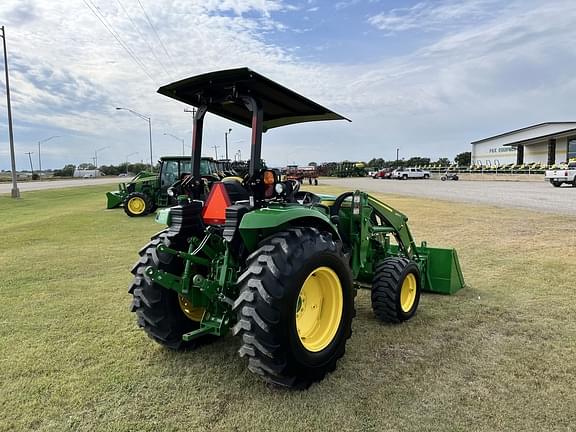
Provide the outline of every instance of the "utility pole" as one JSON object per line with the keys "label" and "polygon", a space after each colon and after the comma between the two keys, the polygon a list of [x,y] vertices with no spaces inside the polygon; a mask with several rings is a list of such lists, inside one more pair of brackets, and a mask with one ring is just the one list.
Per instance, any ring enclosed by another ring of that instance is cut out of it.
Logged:
{"label": "utility pole", "polygon": [[399,148],[397,148],[396,151],[396,168],[398,168],[399,158]]}
{"label": "utility pole", "polygon": [[8,122],[9,134],[11,161],[12,184],[11,197],[14,198],[20,198],[20,193],[17,184],[17,180],[16,169],[14,145],[12,119],[11,106],[10,93],[9,78],[7,56],[6,39],[4,26],[0,27],[2,32],[4,59],[7,103]]}
{"label": "utility pole", "polygon": [[229,134],[230,134],[232,130],[230,127],[226,133],[225,131],[225,157],[227,161],[228,159],[228,139],[227,139]]}
{"label": "utility pole", "polygon": [[214,148],[215,152],[215,160],[218,161],[218,156],[217,149],[220,147],[215,145],[211,147],[213,147]]}
{"label": "utility pole", "polygon": [[25,154],[28,154],[30,163],[31,172],[32,180],[33,178],[33,174],[34,176],[32,161],[31,154],[33,154],[33,152],[25,152]]}

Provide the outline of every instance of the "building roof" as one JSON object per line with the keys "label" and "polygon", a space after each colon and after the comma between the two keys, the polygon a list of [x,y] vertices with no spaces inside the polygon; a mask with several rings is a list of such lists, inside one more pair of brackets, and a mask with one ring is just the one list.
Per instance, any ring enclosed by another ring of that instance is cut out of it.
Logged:
{"label": "building roof", "polygon": [[547,122],[530,126],[479,140],[472,142],[472,145],[492,141],[495,145],[504,146],[510,146],[520,144],[530,144],[530,141],[540,140],[546,138],[551,138],[556,136],[573,132],[576,132],[576,122]]}
{"label": "building roof", "polygon": [[252,114],[242,100],[242,96],[251,95],[262,104],[264,131],[276,127],[302,122],[326,120],[349,120],[342,116],[287,88],[247,68],[240,68],[218,71],[192,77],[163,86],[158,89],[159,93],[193,106],[207,105],[207,111],[240,124],[250,127],[252,122]]}

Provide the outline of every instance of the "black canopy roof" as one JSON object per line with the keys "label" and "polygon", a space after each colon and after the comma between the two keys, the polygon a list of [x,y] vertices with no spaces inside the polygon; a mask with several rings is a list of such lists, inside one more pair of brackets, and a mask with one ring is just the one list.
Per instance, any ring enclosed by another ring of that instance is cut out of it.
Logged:
{"label": "black canopy roof", "polygon": [[209,112],[246,126],[251,126],[252,114],[238,98],[240,96],[252,96],[262,104],[263,116],[263,130],[291,124],[311,121],[332,120],[349,120],[342,116],[247,68],[239,68],[208,73],[181,80],[158,88],[159,93],[196,107],[206,104]]}

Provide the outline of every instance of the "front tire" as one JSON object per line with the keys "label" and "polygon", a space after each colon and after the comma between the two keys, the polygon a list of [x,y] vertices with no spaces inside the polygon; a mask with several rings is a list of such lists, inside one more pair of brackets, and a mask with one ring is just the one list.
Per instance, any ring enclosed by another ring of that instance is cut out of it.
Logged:
{"label": "front tire", "polygon": [[415,262],[406,258],[394,257],[389,257],[377,264],[374,271],[374,276],[371,295],[372,307],[375,314],[381,321],[392,323],[400,323],[409,319],[415,314],[419,303],[421,290],[419,269]]}
{"label": "front tire", "polygon": [[137,217],[144,216],[150,212],[153,205],[149,197],[145,194],[141,192],[131,192],[125,199],[123,205],[124,210],[127,215],[131,217]]}
{"label": "front tire", "polygon": [[247,258],[247,268],[237,281],[241,292],[234,305],[238,318],[234,333],[242,335],[242,344],[239,350],[240,357],[248,357],[248,369],[270,383],[295,388],[306,388],[314,382],[322,380],[326,374],[335,370],[337,361],[344,355],[346,342],[351,334],[351,325],[354,314],[354,292],[351,273],[339,241],[335,241],[331,234],[312,228],[291,228],[273,235],[261,243],[259,248]]}

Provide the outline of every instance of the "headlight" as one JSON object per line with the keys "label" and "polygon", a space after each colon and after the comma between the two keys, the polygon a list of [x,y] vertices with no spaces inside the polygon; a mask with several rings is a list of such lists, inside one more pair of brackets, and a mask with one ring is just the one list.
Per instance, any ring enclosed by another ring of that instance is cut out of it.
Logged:
{"label": "headlight", "polygon": [[167,193],[170,197],[174,197],[175,195],[174,189],[173,188],[169,188],[167,191]]}
{"label": "headlight", "polygon": [[280,195],[280,194],[284,193],[285,189],[285,188],[284,184],[280,183],[277,183],[274,188],[275,188],[275,190],[276,194]]}

